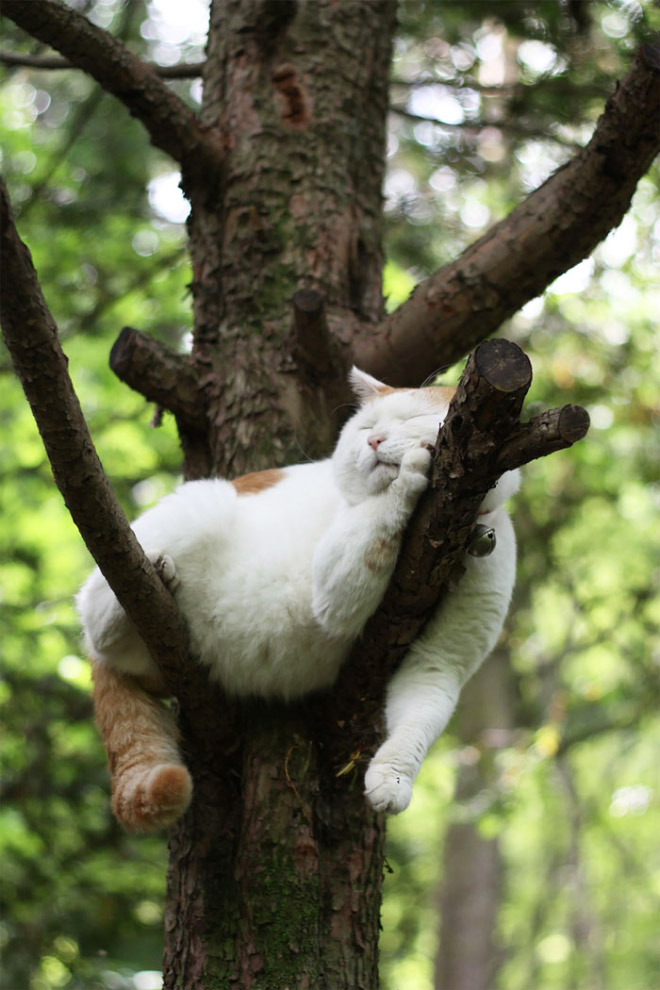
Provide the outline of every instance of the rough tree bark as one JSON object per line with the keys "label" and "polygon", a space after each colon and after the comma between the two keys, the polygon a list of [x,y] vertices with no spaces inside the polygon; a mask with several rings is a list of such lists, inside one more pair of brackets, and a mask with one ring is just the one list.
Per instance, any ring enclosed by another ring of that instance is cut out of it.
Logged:
{"label": "rough tree bark", "polygon": [[[381,292],[381,200],[388,67],[395,22],[394,0],[349,4],[263,0],[212,0],[202,110],[196,115],[172,94],[156,72],[75,11],[51,0],[4,0],[1,11],[116,95],[181,167],[183,188],[191,202],[190,245],[193,262],[194,343],[191,357],[172,356],[146,336],[126,327],[112,352],[112,365],[123,380],[176,414],[188,477],[239,473],[324,454],[332,444],[347,395],[344,372],[353,360],[394,384],[419,382],[438,364],[461,355],[558,274],[582,258],[622,215],[659,142],[648,126],[658,107],[658,56],[649,46],[641,51],[599,123],[594,140],[571,165],[575,181],[565,182],[565,168],[454,264],[430,279],[392,316],[383,320]],[[475,352],[438,443],[431,491],[420,507],[387,597],[332,696],[299,708],[236,706],[208,687],[185,655],[185,639],[154,573],[118,521],[115,532],[125,550],[115,557],[103,535],[115,509],[82,503],[77,509],[86,541],[168,677],[180,704],[183,737],[196,788],[193,806],[171,838],[164,969],[166,988],[376,987],[378,921],[384,826],[361,796],[360,762],[375,742],[384,680],[457,568],[482,495],[502,470],[573,442],[586,430],[586,419],[574,406],[551,412],[522,427],[518,418],[531,371],[517,350],[497,341]],[[60,414],[70,395],[40,410],[40,398],[67,374],[53,328],[39,301],[26,327],[21,310],[28,297],[39,300],[34,278],[7,219],[3,251],[11,261],[12,287],[3,304],[3,329],[46,441],[59,484],[67,491],[66,450],[81,425]],[[80,487],[100,483],[101,468],[90,460]],[[174,624],[169,647],[156,616]],[[53,420],[59,420],[54,445],[48,439]],[[551,237],[545,218],[562,234]],[[576,179],[588,172],[588,190]]]}

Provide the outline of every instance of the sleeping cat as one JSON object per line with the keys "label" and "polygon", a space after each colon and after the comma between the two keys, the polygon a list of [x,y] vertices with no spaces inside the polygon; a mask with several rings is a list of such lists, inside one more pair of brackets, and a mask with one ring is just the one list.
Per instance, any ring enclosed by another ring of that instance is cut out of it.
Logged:
{"label": "sleeping cat", "polygon": [[[234,481],[210,480],[187,482],[137,520],[133,529],[189,623],[192,651],[227,692],[239,696],[292,699],[333,684],[341,664],[381,600],[394,568],[402,534],[427,479],[432,447],[454,391],[448,388],[393,389],[355,368],[350,380],[361,405],[344,427],[331,459],[250,474]],[[518,471],[506,473],[482,503],[482,520],[496,532],[495,552],[485,557],[466,556],[466,572],[412,647],[389,685],[386,707],[387,737],[367,768],[364,792],[375,809],[392,813],[405,809],[410,801],[413,781],[432,742],[442,733],[454,709],[463,684],[494,647],[508,608],[515,574],[515,543],[512,525],[501,504],[518,488]],[[96,710],[113,777],[113,810],[125,827],[142,832],[170,824],[184,812],[191,797],[191,780],[179,754],[176,725],[169,709],[156,697],[164,687],[159,671],[98,568],[83,586],[77,600],[93,665]]]}

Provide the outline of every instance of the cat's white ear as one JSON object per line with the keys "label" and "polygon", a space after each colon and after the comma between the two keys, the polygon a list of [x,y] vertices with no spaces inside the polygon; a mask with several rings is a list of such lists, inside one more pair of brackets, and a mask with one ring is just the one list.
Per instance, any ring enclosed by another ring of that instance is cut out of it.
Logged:
{"label": "cat's white ear", "polygon": [[384,394],[390,391],[390,387],[381,382],[372,376],[353,366],[349,374],[349,381],[354,392],[359,399],[363,402]]}

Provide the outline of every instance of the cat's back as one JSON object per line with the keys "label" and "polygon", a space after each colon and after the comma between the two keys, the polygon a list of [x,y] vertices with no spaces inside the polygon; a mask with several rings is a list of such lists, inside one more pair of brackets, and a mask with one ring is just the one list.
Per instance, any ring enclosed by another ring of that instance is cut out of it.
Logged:
{"label": "cat's back", "polygon": [[164,549],[177,556],[215,544],[235,544],[252,536],[262,540],[270,535],[298,534],[304,539],[312,534],[335,509],[339,498],[329,459],[277,469],[269,469],[242,476],[232,481],[221,479],[209,479],[186,482],[141,516],[132,526],[145,548]]}
{"label": "cat's back", "polygon": [[304,542],[318,534],[329,524],[329,517],[334,514],[341,498],[335,482],[330,459],[249,474],[230,482],[236,493],[237,522],[246,524],[249,532],[254,532],[255,526],[261,537],[270,533],[279,543],[286,533],[292,539],[300,538]]}
{"label": "cat's back", "polygon": [[258,602],[269,612],[267,599],[309,597],[311,563],[316,545],[333,519],[341,498],[334,481],[330,461],[319,461],[246,475],[231,482],[219,479],[187,482],[137,521],[134,528],[145,549],[168,553],[173,559],[180,582],[177,594],[188,615],[240,609],[242,601]]}

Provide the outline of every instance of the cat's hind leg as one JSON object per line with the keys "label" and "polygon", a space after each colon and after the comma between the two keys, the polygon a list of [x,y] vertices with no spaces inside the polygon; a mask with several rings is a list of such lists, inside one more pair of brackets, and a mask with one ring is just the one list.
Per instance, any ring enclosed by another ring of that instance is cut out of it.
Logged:
{"label": "cat's hind leg", "polygon": [[178,731],[173,713],[157,698],[147,692],[134,677],[119,672],[106,663],[95,661],[93,665],[94,697],[97,721],[102,734],[112,778],[112,809],[119,822],[129,831],[147,832],[165,828],[181,817],[189,805],[192,793],[191,777],[181,758],[178,743]]}

